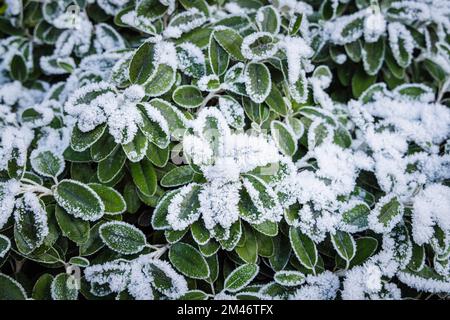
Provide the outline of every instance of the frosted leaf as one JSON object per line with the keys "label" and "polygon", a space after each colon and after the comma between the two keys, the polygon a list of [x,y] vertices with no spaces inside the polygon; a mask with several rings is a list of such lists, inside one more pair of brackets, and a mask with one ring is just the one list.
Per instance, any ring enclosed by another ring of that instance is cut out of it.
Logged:
{"label": "frosted leaf", "polygon": [[365,299],[377,300],[381,299],[388,300],[396,300],[401,298],[401,293],[399,288],[395,284],[385,283],[382,279],[383,274],[378,266],[372,263],[368,263],[364,265],[355,267],[346,273],[346,277],[343,282],[342,299],[347,300],[367,300]]}
{"label": "frosted leaf", "polygon": [[194,222],[199,219],[200,215],[199,208],[200,207],[199,196],[202,188],[197,184],[193,183],[186,186],[182,187],[178,193],[173,197],[169,206],[168,207],[168,213],[166,218],[170,225],[172,226],[173,230],[182,230],[184,229]]}
{"label": "frosted leaf", "polygon": [[340,284],[339,278],[336,275],[329,271],[326,271],[316,276],[310,275],[306,276],[306,284],[303,285],[288,297],[289,300],[331,300],[335,298]]}
{"label": "frosted leaf", "polygon": [[187,292],[187,285],[186,280],[173,269],[167,262],[154,258],[154,253],[142,255],[135,259],[129,261],[120,259],[102,264],[90,266],[85,269],[84,274],[87,281],[91,283],[91,292],[99,296],[105,296],[112,292],[119,293],[126,290],[137,300],[153,300],[155,297],[154,290],[157,290],[167,297],[174,299],[178,298]]}
{"label": "frosted leaf", "polygon": [[193,44],[189,42],[185,42],[178,46],[177,47],[177,51],[178,65],[179,69],[187,75],[192,77],[199,78],[203,76],[206,72],[205,60],[205,56],[200,48]]}
{"label": "frosted leaf", "polygon": [[62,173],[65,167],[65,163],[64,159],[61,154],[56,153],[51,150],[36,149],[31,152],[30,158],[30,162],[32,167],[35,172],[42,176],[52,177],[56,177]]}
{"label": "frosted leaf", "polygon": [[[221,184],[211,183],[204,186],[199,196],[201,215],[207,229],[212,229],[217,225],[219,225],[226,229],[231,227],[231,225],[239,219],[239,211],[238,207],[240,183],[233,183]],[[228,199],[225,201],[222,199]]]}
{"label": "frosted leaf", "polygon": [[0,229],[6,224],[14,209],[15,197],[19,190],[19,181],[12,179],[5,182],[0,182]]}
{"label": "frosted leaf", "polygon": [[106,122],[108,124],[109,132],[117,143],[126,144],[132,141],[138,130],[138,125],[142,120],[140,111],[137,107],[137,103],[144,97],[145,93],[142,87],[138,85],[133,85],[129,87],[121,93],[117,93],[114,87],[105,82],[100,82],[87,85],[79,89],[71,96],[66,104],[65,108],[68,113],[78,116],[78,128],[83,132],[89,132],[101,124]]}
{"label": "frosted leaf", "polygon": [[128,261],[122,260],[116,260],[102,264],[90,266],[85,269],[84,272],[85,279],[93,285],[105,286],[106,290],[105,295],[109,294],[110,292],[114,292],[118,293],[124,290],[128,284],[131,267]]}
{"label": "frosted leaf", "polygon": [[188,10],[178,14],[173,17],[170,22],[168,26],[164,31],[164,36],[171,38],[179,38],[182,34],[190,31],[202,25],[206,22],[206,18],[204,13],[198,10],[197,8],[193,7]]}
{"label": "frosted leaf", "polygon": [[0,234],[0,259],[2,259],[6,256],[9,251],[11,247],[11,243],[8,237],[4,236],[5,235]]}
{"label": "frosted leaf", "polygon": [[396,61],[401,67],[406,68],[411,62],[415,45],[415,42],[411,34],[407,28],[403,25],[397,22],[389,23],[388,29],[389,33],[389,42],[392,53]]}
{"label": "frosted leaf", "polygon": [[386,21],[382,13],[378,9],[371,13],[367,16],[364,21],[364,38],[366,42],[376,42],[379,38],[381,36],[385,33],[386,29]]}
{"label": "frosted leaf", "polygon": [[340,210],[342,214],[342,220],[340,228],[341,230],[349,232],[354,233],[366,230],[368,226],[368,216],[370,212],[370,207],[364,202],[360,200],[350,200],[346,205],[341,206]]}
{"label": "frosted leaf", "polygon": [[52,75],[57,75],[69,73],[69,69],[75,69],[75,64],[74,59],[70,57],[50,56],[42,56],[39,61],[41,69],[47,74]]}
{"label": "frosted leaf", "polygon": [[128,1],[129,0],[96,0],[97,4],[108,14],[114,16],[127,5]]}
{"label": "frosted leaf", "polygon": [[331,21],[326,22],[324,27],[324,31],[328,36],[331,41],[336,44],[342,45],[353,42],[362,36],[364,32],[364,22],[368,12],[366,10],[362,10],[355,13],[337,18]]}
{"label": "frosted leaf", "polygon": [[155,64],[159,65],[160,64],[164,64],[169,66],[174,69],[178,68],[178,63],[177,54],[175,46],[171,42],[163,41],[158,41],[155,45],[155,51],[154,58]]}
{"label": "frosted leaf", "polygon": [[55,114],[53,110],[57,110],[61,106],[53,100],[49,100],[42,103],[38,105],[33,106],[28,109],[23,110],[21,117],[23,122],[28,126],[32,128],[36,128],[45,126],[49,124],[53,119]]}
{"label": "frosted leaf", "polygon": [[[246,175],[242,180],[244,186],[246,191],[252,202],[258,211],[259,215],[255,216],[247,217],[242,216],[242,218],[249,221],[249,222],[258,224],[267,220],[277,222],[282,218],[283,210],[279,202],[278,198],[273,189],[268,186],[263,180],[254,176]],[[248,199],[244,199],[243,201],[248,201]]]}
{"label": "frosted leaf", "polygon": [[113,28],[107,24],[103,23],[100,23],[95,26],[95,34],[96,38],[94,41],[94,46],[98,52],[117,50],[123,49],[126,47],[123,39],[121,35]]}
{"label": "frosted leaf", "polygon": [[281,22],[281,18],[278,10],[274,7],[269,5],[259,8],[257,12],[255,17],[255,21],[259,29],[263,31],[267,31],[276,34],[280,31]]}
{"label": "frosted leaf", "polygon": [[245,123],[245,119],[244,110],[240,104],[235,99],[230,96],[219,96],[219,107],[222,113],[227,120],[228,124],[233,127],[237,129],[243,127]]}
{"label": "frosted leaf", "polygon": [[267,32],[256,32],[249,35],[244,38],[241,47],[241,51],[244,57],[250,60],[255,60],[255,61],[267,59],[272,57],[278,52],[278,47],[274,38],[271,33]]}
{"label": "frosted leaf", "polygon": [[284,50],[287,58],[288,68],[288,80],[291,85],[295,84],[299,80],[301,76],[301,60],[304,58],[309,58],[313,55],[313,51],[309,45],[307,44],[305,40],[299,37],[294,37],[286,36],[279,42],[279,47]]}
{"label": "frosted leaf", "polygon": [[384,233],[389,232],[393,229],[396,224],[400,222],[403,216],[403,204],[399,202],[395,195],[389,194],[380,199],[368,217],[369,225],[371,229],[378,233]]}
{"label": "frosted leaf", "polygon": [[432,14],[430,10],[429,4],[418,1],[402,0],[404,1],[397,1],[393,2],[387,12],[387,16],[393,19],[403,21],[407,23],[413,23],[417,21],[425,21],[430,19]]}
{"label": "frosted leaf", "polygon": [[446,186],[438,184],[430,184],[414,198],[413,202],[412,225],[412,235],[415,242],[419,245],[428,243],[434,234],[434,230],[433,226],[437,225],[444,230],[450,231],[450,188]]}
{"label": "frosted leaf", "polygon": [[406,284],[410,287],[414,288],[419,291],[423,291],[435,293],[446,293],[450,292],[450,284],[447,279],[438,274],[432,269],[426,266],[423,270],[417,273],[407,269],[400,271],[397,275],[398,279],[402,282]]}
{"label": "frosted leaf", "polygon": [[21,198],[16,201],[14,215],[16,231],[21,235],[21,241],[26,245],[26,249],[30,252],[39,247],[44,241],[49,232],[47,218],[47,214],[43,206],[43,204],[35,194],[28,192]]}
{"label": "frosted leaf", "polygon": [[201,77],[197,83],[198,88],[202,91],[206,91],[213,92],[219,89],[220,87],[220,80],[218,76],[214,74],[209,74],[211,75],[205,75]]}
{"label": "frosted leaf", "polygon": [[144,274],[149,278],[151,283],[153,287],[167,297],[172,299],[176,299],[180,297],[187,292],[188,288],[187,283],[183,276],[177,273],[173,268],[168,262],[157,259],[151,259],[147,256],[142,256],[133,263],[137,263],[142,264]]}
{"label": "frosted leaf", "polygon": [[5,126],[0,129],[0,169],[7,169],[8,163],[13,160],[19,167],[24,167],[26,163],[27,157],[27,152],[29,147],[31,143],[34,138],[34,133],[32,129],[25,127]]}

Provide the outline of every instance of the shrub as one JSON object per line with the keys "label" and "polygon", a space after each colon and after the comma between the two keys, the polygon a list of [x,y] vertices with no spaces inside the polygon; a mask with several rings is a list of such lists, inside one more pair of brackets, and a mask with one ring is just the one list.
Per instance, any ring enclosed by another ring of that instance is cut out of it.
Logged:
{"label": "shrub", "polygon": [[432,294],[442,298],[450,294],[450,115],[448,94],[450,83],[449,0],[406,1],[346,0],[305,1],[263,0],[61,0],[55,1],[5,0],[0,21],[0,299],[195,299],[385,299],[420,298]]}

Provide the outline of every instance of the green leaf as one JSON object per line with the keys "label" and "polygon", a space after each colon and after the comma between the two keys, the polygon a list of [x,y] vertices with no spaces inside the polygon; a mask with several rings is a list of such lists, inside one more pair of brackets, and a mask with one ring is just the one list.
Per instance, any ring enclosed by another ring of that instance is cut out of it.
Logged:
{"label": "green leaf", "polygon": [[101,225],[105,223],[104,221],[100,221],[91,228],[88,240],[84,243],[80,245],[79,246],[79,252],[81,256],[88,256],[93,254],[100,250],[100,249],[104,247],[104,244],[99,234],[99,229]]}
{"label": "green leaf", "polygon": [[243,108],[238,101],[231,96],[227,95],[221,95],[219,98],[219,108],[224,115],[229,125],[234,128],[239,129],[243,128],[245,124],[245,116]]}
{"label": "green leaf", "polygon": [[378,73],[383,63],[385,54],[385,39],[381,36],[377,41],[372,43],[370,42],[366,42],[363,47],[362,52],[363,63],[364,69],[368,75],[374,76]]}
{"label": "green leaf", "polygon": [[90,149],[90,154],[93,161],[98,162],[104,160],[113,153],[118,146],[114,139],[114,137],[107,132],[105,130],[105,132],[100,139],[92,145]]}
{"label": "green leaf", "polygon": [[423,246],[418,246],[417,244],[413,243],[411,260],[409,262],[407,266],[408,269],[418,272],[424,267],[425,263],[426,256],[425,247]]}
{"label": "green leaf", "polygon": [[350,267],[363,264],[368,259],[376,252],[378,246],[378,242],[375,238],[369,237],[363,237],[356,239],[356,246],[357,250],[355,255],[353,259],[352,259],[350,263]]}
{"label": "green leaf", "polygon": [[240,191],[240,196],[241,198],[238,204],[240,215],[243,219],[253,224],[259,224],[265,221],[268,215],[273,215],[282,210],[278,198],[272,188],[268,185],[260,178],[254,175],[246,174],[243,179],[244,187]]}
{"label": "green leaf", "polygon": [[103,160],[99,162],[97,169],[97,176],[100,182],[104,183],[108,183],[112,181],[117,178],[122,169],[124,165],[126,160],[126,156],[122,149],[118,145],[114,150],[108,157]]}
{"label": "green leaf", "polygon": [[25,60],[23,56],[19,54],[15,54],[12,58],[10,64],[10,72],[12,79],[22,82],[23,82],[27,79],[28,73],[26,64]]}
{"label": "green leaf", "polygon": [[90,226],[89,222],[81,219],[76,218],[66,212],[62,207],[56,206],[55,211],[55,216],[58,224],[64,236],[78,244],[82,244],[87,242],[89,238],[90,234]]}
{"label": "green leaf", "polygon": [[401,96],[410,100],[423,101],[427,100],[430,101],[434,101],[434,94],[433,90],[429,87],[425,85],[421,84],[404,84],[396,87],[393,91]]}
{"label": "green leaf", "polygon": [[276,272],[274,276],[274,280],[279,284],[283,286],[289,287],[294,286],[298,286],[304,283],[305,281],[305,276],[303,273],[296,271],[292,271],[282,270],[284,271],[280,271]]}
{"label": "green leaf", "polygon": [[172,244],[177,242],[181,240],[186,234],[188,230],[188,228],[187,228],[183,230],[166,230],[165,229],[164,234],[168,243]]}
{"label": "green leaf", "polygon": [[193,238],[199,245],[203,245],[207,243],[210,239],[210,234],[209,230],[205,227],[202,221],[195,221],[191,226],[191,233]]}
{"label": "green leaf", "polygon": [[278,48],[275,37],[272,34],[265,32],[261,33],[251,34],[244,38],[242,48],[241,47],[242,53],[246,59],[251,60],[255,60],[259,61],[261,60],[273,58],[278,51]]}
{"label": "green leaf", "polygon": [[156,69],[156,70],[153,74],[144,84],[145,91],[147,95],[151,97],[155,97],[160,96],[169,91],[175,82],[176,78],[176,69],[166,64],[159,64]]}
{"label": "green leaf", "polygon": [[191,108],[195,108],[201,105],[203,101],[203,97],[201,92],[198,87],[191,85],[183,85],[176,88],[173,93],[172,96],[173,101],[182,107],[190,109]]}
{"label": "green leaf", "polygon": [[354,97],[356,98],[360,97],[361,94],[373,84],[374,84],[376,80],[376,76],[370,76],[365,73],[362,69],[358,69],[354,74],[352,78],[352,92]]}
{"label": "green leaf", "polygon": [[56,202],[70,214],[78,218],[88,221],[94,221],[99,219],[103,216],[105,208],[101,199],[91,188],[84,184],[74,180],[64,179],[54,186],[53,191]]}
{"label": "green leaf", "polygon": [[71,257],[69,261],[70,264],[75,266],[84,267],[88,267],[90,264],[89,260],[83,257],[78,256],[76,257]]}
{"label": "green leaf", "polygon": [[141,252],[147,244],[145,236],[143,232],[137,228],[130,224],[124,222],[118,221],[110,221],[100,226],[99,230],[99,234],[103,242],[111,249],[115,251],[125,255],[134,254]]}
{"label": "green leaf", "polygon": [[12,278],[2,273],[0,273],[0,300],[26,300],[27,296],[25,291],[21,284]]}
{"label": "green leaf", "polygon": [[224,282],[224,289],[231,292],[236,292],[246,287],[256,276],[259,272],[259,267],[255,264],[245,264],[240,266],[231,272],[227,277]]}
{"label": "green leaf", "polygon": [[252,100],[257,103],[263,102],[269,95],[272,86],[270,73],[268,68],[264,64],[256,62],[250,62],[245,69],[245,81],[246,89],[247,93]]}
{"label": "green leaf", "polygon": [[117,191],[111,187],[96,183],[91,183],[87,185],[96,192],[101,199],[104,204],[105,208],[105,214],[113,215],[120,214],[126,211],[127,207],[126,208],[126,203],[122,195]]}
{"label": "green leaf", "polygon": [[223,74],[227,71],[229,63],[230,58],[228,53],[224,50],[216,40],[212,33],[209,38],[208,55],[209,61],[211,69],[215,74],[219,76]]}
{"label": "green leaf", "polygon": [[362,53],[361,54],[362,48],[361,42],[360,40],[356,40],[356,41],[345,44],[345,46],[344,47],[348,57],[353,61],[353,62],[358,63],[360,62]]}
{"label": "green leaf", "polygon": [[156,230],[166,230],[171,228],[169,224],[166,219],[168,207],[170,204],[173,198],[173,197],[181,190],[178,189],[167,192],[160,200],[153,213],[151,221],[152,227]]}
{"label": "green leaf", "polygon": [[183,243],[179,242],[174,244],[170,247],[169,254],[169,258],[174,267],[180,272],[186,276],[195,279],[206,279],[210,276],[210,271],[207,263],[205,259],[199,251],[190,245]]}
{"label": "green leaf", "polygon": [[181,295],[180,300],[206,300],[208,299],[208,295],[204,292],[200,290],[191,290],[187,292],[182,296]]}
{"label": "green leaf", "polygon": [[71,145],[72,149],[78,152],[82,152],[92,146],[103,134],[106,128],[106,123],[98,126],[94,129],[88,132],[83,132],[78,129],[78,125],[73,128],[71,139]]}
{"label": "green leaf", "polygon": [[241,259],[248,263],[256,263],[258,258],[258,244],[254,232],[251,228],[245,227],[244,230],[243,236],[245,240],[242,246],[237,246],[235,249],[236,252]]}
{"label": "green leaf", "polygon": [[201,252],[203,256],[208,257],[212,256],[217,253],[220,248],[220,244],[216,241],[212,239],[204,245],[199,245],[200,252]]}
{"label": "green leaf", "polygon": [[284,236],[279,234],[279,235],[273,238],[273,242],[274,246],[273,255],[269,259],[270,264],[272,268],[276,271],[280,271],[284,269],[289,260],[291,253],[291,246],[288,238]]}
{"label": "green leaf", "polygon": [[387,89],[386,84],[382,83],[376,83],[367,88],[360,96],[359,99],[363,104],[369,103],[375,101],[377,95],[382,94],[380,95],[384,95],[387,93]]}
{"label": "green leaf", "polygon": [[213,35],[215,39],[223,48],[230,55],[236,60],[244,61],[245,59],[241,52],[241,47],[243,39],[236,31],[230,28],[224,27],[220,27],[214,30]]}
{"label": "green leaf", "polygon": [[256,232],[255,235],[257,239],[258,247],[258,255],[264,257],[271,258],[274,252],[274,248],[273,237],[268,236],[263,234],[264,233]]}
{"label": "green leaf", "polygon": [[51,285],[53,281],[54,277],[48,273],[44,273],[46,274],[41,275],[38,279],[34,285],[32,292],[32,299],[37,300],[51,300]]}
{"label": "green leaf", "polygon": [[167,12],[168,8],[167,6],[163,5],[160,1],[156,0],[140,0],[137,4],[136,9],[136,13],[137,17],[143,19],[143,21],[150,20],[148,21],[153,21],[158,19],[162,17]]}
{"label": "green leaf", "polygon": [[135,52],[129,66],[129,77],[131,82],[137,84],[144,84],[150,77],[155,71],[154,60],[155,52],[154,48],[154,44],[149,42],[144,42]]}
{"label": "green leaf", "polygon": [[279,121],[275,120],[270,123],[271,130],[271,134],[276,144],[280,151],[286,155],[292,156],[296,153],[297,149],[297,139],[295,138],[295,134],[292,129],[287,125]]}
{"label": "green leaf", "polygon": [[308,236],[304,234],[297,228],[291,227],[289,231],[289,235],[292,248],[296,256],[303,266],[308,269],[314,270],[317,264],[318,260],[318,254],[317,249],[315,244]]}
{"label": "green leaf", "polygon": [[53,300],[77,300],[78,297],[77,280],[75,277],[66,273],[59,273],[53,280],[51,286],[51,296]]}
{"label": "green leaf", "polygon": [[280,16],[276,8],[271,5],[270,5],[259,8],[256,14],[256,23],[260,31],[271,32],[269,33],[278,34],[281,25],[281,21]]}
{"label": "green leaf", "polygon": [[152,196],[156,191],[157,184],[157,180],[156,173],[153,166],[148,159],[144,159],[140,162],[136,163],[129,163],[130,172],[134,182],[136,186],[140,192],[147,196]]}
{"label": "green leaf", "polygon": [[141,205],[141,201],[136,190],[134,183],[130,182],[128,182],[125,186],[123,192],[123,197],[125,201],[126,205],[126,208],[127,212],[132,213],[136,213],[138,209],[139,209]]}
{"label": "green leaf", "polygon": [[165,148],[160,148],[155,145],[151,142],[148,147],[146,155],[148,159],[152,162],[152,164],[158,167],[164,167],[167,163],[169,159],[170,152],[170,148],[169,147]]}
{"label": "green leaf", "polygon": [[349,264],[354,257],[356,253],[356,244],[353,238],[350,233],[345,232],[337,230],[335,233],[331,235],[331,241],[335,249],[341,258],[342,258]]}
{"label": "green leaf", "polygon": [[185,165],[183,166],[175,167],[175,168],[168,172],[162,177],[160,182],[162,187],[173,187],[183,185],[192,182],[194,176],[194,172],[190,166],[189,165]]}
{"label": "green leaf", "polygon": [[267,236],[272,237],[276,236],[278,233],[278,224],[275,222],[269,221],[267,220],[259,224],[253,224],[252,227],[259,232]]}
{"label": "green leaf", "polygon": [[286,116],[288,112],[288,108],[283,98],[283,96],[279,90],[276,85],[272,85],[271,88],[270,92],[268,96],[265,100],[265,102],[270,108],[272,110],[278,114],[283,115],[281,116]]}

